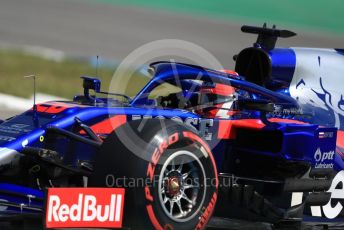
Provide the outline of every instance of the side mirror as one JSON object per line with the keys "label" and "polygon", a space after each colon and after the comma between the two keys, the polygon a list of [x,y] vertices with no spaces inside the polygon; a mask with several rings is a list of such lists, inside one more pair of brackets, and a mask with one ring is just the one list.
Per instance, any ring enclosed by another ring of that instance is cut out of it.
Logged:
{"label": "side mirror", "polygon": [[89,98],[89,90],[94,90],[96,94],[100,92],[101,85],[101,81],[99,79],[85,76],[82,76],[83,82],[84,93],[85,97]]}
{"label": "side mirror", "polygon": [[95,91],[97,93],[101,92],[100,91],[101,85],[101,81],[99,79],[85,76],[80,77],[83,79],[83,87],[85,90],[89,90],[91,89]]}

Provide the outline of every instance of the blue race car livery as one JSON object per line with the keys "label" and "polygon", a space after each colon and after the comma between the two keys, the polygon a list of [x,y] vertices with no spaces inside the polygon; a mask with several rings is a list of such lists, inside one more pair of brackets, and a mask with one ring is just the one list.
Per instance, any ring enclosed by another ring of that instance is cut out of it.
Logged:
{"label": "blue race car livery", "polygon": [[[287,78],[293,71],[288,68],[294,63],[292,58],[278,59],[279,55],[293,55],[291,50],[277,50],[270,46],[262,48],[266,38],[281,36],[285,33],[275,29],[259,28],[261,46],[242,51],[236,58],[238,75],[230,71],[219,71],[188,64],[169,62],[155,62],[150,65],[151,80],[133,97],[100,90],[100,79],[83,77],[84,94],[75,96],[73,101],[53,101],[35,105],[32,109],[0,123],[0,216],[5,220],[30,217],[43,219],[47,228],[60,227],[75,227],[82,222],[82,227],[126,227],[134,229],[204,229],[212,215],[273,223],[277,227],[299,228],[304,220],[316,222],[340,222],[342,214],[341,195],[337,185],[343,182],[343,160],[336,137],[341,135],[333,123],[320,122],[306,109],[292,90],[294,80]],[[316,90],[318,97],[327,100],[324,87],[324,97]],[[95,189],[104,189],[103,199]],[[298,87],[309,82],[305,80],[297,82]],[[120,188],[111,192],[117,196],[113,198],[108,189]],[[110,220],[118,222],[112,226]],[[276,61],[286,64],[285,68]],[[168,88],[174,90],[159,90]]]}

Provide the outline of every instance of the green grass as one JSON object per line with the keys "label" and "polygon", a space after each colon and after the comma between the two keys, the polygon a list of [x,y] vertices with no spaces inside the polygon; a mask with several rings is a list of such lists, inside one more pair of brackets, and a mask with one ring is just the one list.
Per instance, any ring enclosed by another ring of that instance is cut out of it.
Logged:
{"label": "green grass", "polygon": [[343,36],[344,34],[344,19],[343,15],[344,9],[344,0],[332,0],[328,1],[320,0],[289,0],[285,1],[267,0],[243,0],[239,1],[235,0],[149,0],[88,0],[97,3],[104,3],[116,5],[129,5],[149,8],[155,10],[160,10],[160,9],[187,14],[191,14],[202,17],[206,17],[230,21],[240,23],[250,23],[259,25],[266,21],[270,25],[273,23],[280,27],[295,27],[315,32],[327,32]]}
{"label": "green grass", "polygon": [[[30,97],[33,92],[33,85],[32,80],[24,78],[24,76],[33,74],[37,76],[36,80],[37,86],[37,92],[48,94],[70,99],[75,95],[83,93],[81,75],[95,76],[95,69],[89,64],[84,61],[68,59],[60,62],[46,59],[30,54],[25,53],[15,50],[0,50],[0,76],[1,80],[0,89],[0,93],[9,94],[22,97]],[[116,67],[114,65],[113,69],[109,68],[98,68],[98,75],[102,82],[102,90],[107,91]],[[146,78],[142,78],[139,74],[135,74],[133,80],[134,84],[128,87],[127,93],[131,95],[137,92],[147,80]]]}

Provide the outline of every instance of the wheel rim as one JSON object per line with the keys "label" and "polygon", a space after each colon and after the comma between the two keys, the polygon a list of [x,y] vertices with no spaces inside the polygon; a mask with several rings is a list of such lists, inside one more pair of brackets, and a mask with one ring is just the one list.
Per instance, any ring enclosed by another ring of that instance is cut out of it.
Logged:
{"label": "wheel rim", "polygon": [[161,171],[159,177],[158,191],[159,195],[160,204],[166,215],[173,220],[179,222],[185,222],[193,218],[199,211],[203,204],[205,198],[206,180],[206,176],[204,168],[197,156],[191,152],[183,150],[182,151],[178,151],[170,155],[164,163]]}

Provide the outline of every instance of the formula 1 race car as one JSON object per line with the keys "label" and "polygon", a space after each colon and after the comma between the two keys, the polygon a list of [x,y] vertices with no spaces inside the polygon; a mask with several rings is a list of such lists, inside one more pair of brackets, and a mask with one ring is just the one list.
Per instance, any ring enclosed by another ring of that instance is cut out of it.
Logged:
{"label": "formula 1 race car", "polygon": [[[97,78],[83,77],[84,94],[75,96],[73,101],[55,101],[34,105],[32,109],[0,123],[0,214],[1,220],[8,221],[38,217],[46,228],[90,227],[107,228],[120,227],[134,229],[204,229],[212,215],[271,223],[277,228],[300,228],[304,219],[309,217],[314,223],[327,224],[328,219],[312,215],[318,209],[337,223],[341,221],[340,214],[334,215],[335,210],[341,212],[340,195],[334,193],[339,190],[343,162],[336,145],[337,128],[330,126],[320,126],[309,120],[312,115],[304,112],[298,100],[280,92],[279,81],[260,71],[262,56],[266,58],[273,49],[265,50],[261,46],[238,54],[236,70],[239,74],[229,71],[219,71],[188,64],[169,62],[155,62],[148,67],[152,79],[132,98],[125,95],[101,91],[101,82]],[[278,36],[279,30],[258,28],[261,41]],[[270,58],[266,60],[269,68],[273,66]],[[244,63],[252,64],[245,68]]]}

